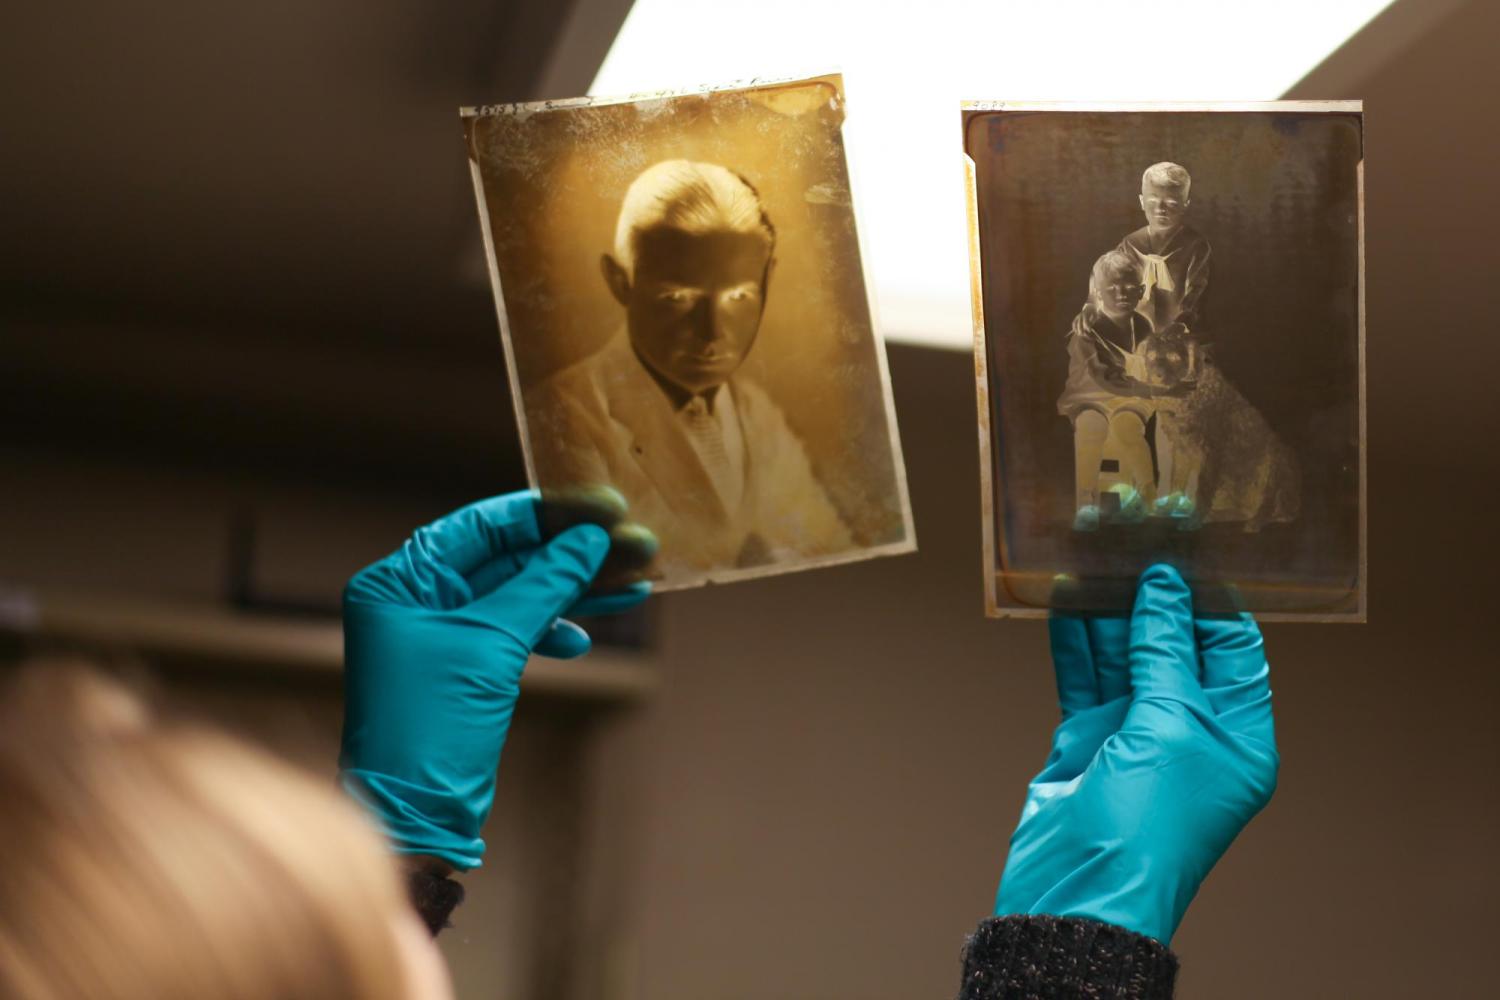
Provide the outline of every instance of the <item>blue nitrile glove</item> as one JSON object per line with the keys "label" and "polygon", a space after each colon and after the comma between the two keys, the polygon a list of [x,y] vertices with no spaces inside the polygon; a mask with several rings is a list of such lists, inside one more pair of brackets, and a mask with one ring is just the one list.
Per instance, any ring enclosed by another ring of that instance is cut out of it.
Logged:
{"label": "blue nitrile glove", "polygon": [[1062,715],[1046,765],[1030,786],[996,899],[996,915],[1035,914],[1088,918],[1120,926],[1168,944],[1204,878],[1247,822],[1271,799],[1278,769],[1267,664],[1258,627],[1249,615],[1194,620],[1188,588],[1175,570],[1159,564],[1142,574],[1132,616],[1128,619],[1055,614],[1051,621],[1052,650]]}
{"label": "blue nitrile glove", "polygon": [[[640,583],[611,594],[583,597],[611,546],[611,532],[595,523],[572,524],[544,542],[541,505],[534,493],[520,492],[480,501],[419,529],[399,550],[357,573],[344,593],[345,714],[340,763],[343,785],[376,814],[398,852],[439,857],[461,870],[478,866],[485,846],[479,834],[493,802],[497,766],[528,657],[534,651],[557,658],[582,655],[591,645],[585,631],[559,616],[613,613],[638,605],[649,594],[649,583]],[[614,493],[599,518],[609,523],[623,513],[623,501]]]}

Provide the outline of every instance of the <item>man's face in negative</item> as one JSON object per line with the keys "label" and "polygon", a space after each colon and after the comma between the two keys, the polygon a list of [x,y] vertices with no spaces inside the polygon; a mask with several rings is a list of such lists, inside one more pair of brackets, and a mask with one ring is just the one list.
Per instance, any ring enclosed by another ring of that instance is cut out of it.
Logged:
{"label": "man's face in negative", "polygon": [[1181,225],[1190,202],[1184,189],[1178,186],[1165,186],[1146,181],[1142,187],[1140,202],[1149,227],[1158,230],[1172,230]]}
{"label": "man's face in negative", "polygon": [[617,299],[626,308],[629,336],[638,354],[662,378],[689,393],[700,393],[724,383],[742,364],[756,337],[762,316],[771,256],[770,239],[762,232],[689,234],[669,227],[637,232],[634,275],[630,275],[608,254],[603,261],[605,277]]}

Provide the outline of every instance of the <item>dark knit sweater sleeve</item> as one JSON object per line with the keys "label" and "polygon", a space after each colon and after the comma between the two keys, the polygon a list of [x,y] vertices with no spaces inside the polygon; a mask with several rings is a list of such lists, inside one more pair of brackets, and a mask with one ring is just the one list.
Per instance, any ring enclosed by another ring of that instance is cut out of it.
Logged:
{"label": "dark knit sweater sleeve", "polygon": [[1110,924],[1079,918],[1028,915],[987,918],[967,942],[963,954],[963,978],[958,1000],[1171,1000],[1178,964],[1172,952],[1158,941]]}
{"label": "dark knit sweater sleeve", "polygon": [[411,904],[430,932],[435,936],[444,928],[448,926],[451,913],[463,901],[464,891],[460,883],[442,874],[426,870],[411,870],[406,873],[408,894]]}

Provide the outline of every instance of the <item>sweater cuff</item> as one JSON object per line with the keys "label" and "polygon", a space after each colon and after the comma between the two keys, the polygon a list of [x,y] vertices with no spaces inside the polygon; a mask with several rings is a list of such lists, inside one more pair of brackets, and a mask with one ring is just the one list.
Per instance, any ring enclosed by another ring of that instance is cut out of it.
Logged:
{"label": "sweater cuff", "polygon": [[1157,940],[1113,925],[1087,919],[1038,915],[1014,915],[985,919],[966,944],[963,955],[963,978],[958,1000],[1171,1000],[1178,964],[1176,956]]}
{"label": "sweater cuff", "polygon": [[460,883],[439,873],[422,870],[411,870],[406,873],[408,894],[411,904],[432,935],[436,936],[448,923],[451,913],[463,901],[464,889]]}

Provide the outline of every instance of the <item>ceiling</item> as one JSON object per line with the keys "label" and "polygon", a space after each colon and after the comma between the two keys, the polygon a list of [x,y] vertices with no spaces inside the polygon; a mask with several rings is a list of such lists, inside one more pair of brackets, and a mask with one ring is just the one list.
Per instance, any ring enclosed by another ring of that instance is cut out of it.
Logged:
{"label": "ceiling", "polygon": [[130,5],[28,4],[8,10],[0,57],[6,139],[0,145],[0,187],[6,192],[0,242],[1,444],[38,443],[204,459],[223,453],[295,472],[387,465],[394,445],[451,474],[456,450],[486,453],[484,479],[514,477],[519,468],[458,113],[461,105],[584,92],[629,7],[629,0],[264,1],[257,4],[147,0]]}
{"label": "ceiling", "polygon": [[[450,309],[454,296],[482,298],[487,288],[472,279],[478,247],[473,202],[457,113],[460,104],[532,98],[567,24],[574,0],[546,3],[505,0],[449,0],[445,3],[271,0],[254,4],[151,0],[128,5],[33,4],[9,12],[0,87],[7,96],[6,139],[0,157],[7,197],[4,277],[6,296],[49,308],[84,298],[117,316],[233,316],[285,325],[331,325],[363,338],[369,327],[421,326],[431,310]],[[596,66],[587,53],[574,53],[572,88],[585,90]]]}

